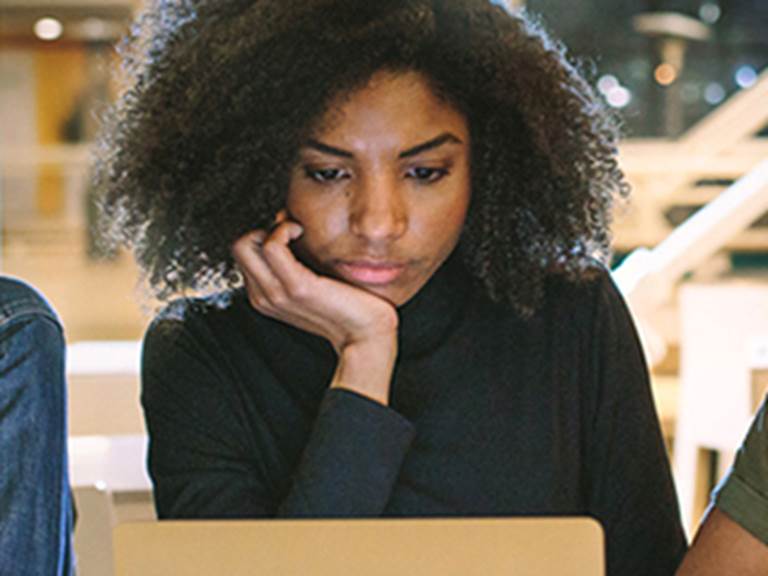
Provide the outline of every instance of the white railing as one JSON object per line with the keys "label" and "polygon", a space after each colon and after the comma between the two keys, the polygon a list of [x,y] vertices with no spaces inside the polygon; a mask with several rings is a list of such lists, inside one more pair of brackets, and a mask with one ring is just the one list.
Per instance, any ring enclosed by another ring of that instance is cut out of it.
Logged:
{"label": "white railing", "polygon": [[640,248],[631,253],[614,272],[614,277],[625,296],[637,312],[648,312],[668,298],[675,283],[686,273],[694,269],[718,251],[734,236],[746,228],[768,210],[768,158],[727,189],[711,202],[690,217],[657,246],[651,250]]}
{"label": "white railing", "polygon": [[[768,211],[768,140],[754,138],[755,134],[768,123],[768,70],[764,70],[752,88],[741,90],[675,141],[630,141],[621,148],[621,164],[634,188],[631,210],[623,222],[619,217],[616,233],[617,243],[620,247],[656,246],[652,249],[636,248],[613,274],[634,313],[640,327],[648,360],[652,365],[663,358],[670,334],[663,335],[653,327],[654,313],[668,301],[675,285],[686,272],[694,271],[721,249],[744,245],[768,250],[768,232],[755,230],[746,231],[752,223]],[[673,230],[662,216],[668,206],[693,203],[706,205]],[[700,178],[737,179],[734,184],[721,191],[711,188],[703,191],[692,186]]]}
{"label": "white railing", "polygon": [[612,274],[633,312],[640,329],[647,360],[653,366],[662,360],[665,355],[667,344],[664,337],[654,328],[651,318],[655,309],[668,301],[675,285],[686,273],[695,269],[714,254],[768,210],[768,160],[765,160],[678,227],[664,240],[653,249],[639,248],[632,252]]}

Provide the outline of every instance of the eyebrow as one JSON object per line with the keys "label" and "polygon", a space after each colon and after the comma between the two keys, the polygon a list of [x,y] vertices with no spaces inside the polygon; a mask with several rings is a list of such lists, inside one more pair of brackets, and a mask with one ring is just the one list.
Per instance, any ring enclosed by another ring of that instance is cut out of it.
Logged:
{"label": "eyebrow", "polygon": [[[433,149],[447,143],[458,144],[464,143],[459,138],[452,134],[447,132],[399,153],[398,157],[402,159],[417,155],[425,151]],[[352,152],[326,144],[314,139],[308,139],[305,144],[305,147],[312,148],[321,152],[332,155],[345,158],[353,158],[354,156]]]}

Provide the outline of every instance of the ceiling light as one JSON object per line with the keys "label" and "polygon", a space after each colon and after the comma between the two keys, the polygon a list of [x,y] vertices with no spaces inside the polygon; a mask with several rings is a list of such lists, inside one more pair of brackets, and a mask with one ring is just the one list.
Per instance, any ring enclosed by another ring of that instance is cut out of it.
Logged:
{"label": "ceiling light", "polygon": [[726,95],[725,91],[722,85],[716,82],[712,82],[706,86],[704,93],[704,98],[706,102],[712,105],[716,105],[723,101]]}
{"label": "ceiling light", "polygon": [[654,77],[657,83],[663,86],[671,85],[677,78],[678,72],[675,67],[670,64],[665,62],[658,65],[654,71]]}
{"label": "ceiling light", "polygon": [[620,84],[617,78],[613,75],[608,74],[599,78],[597,85],[599,91],[604,94],[608,93],[611,90],[619,86]]}
{"label": "ceiling light", "polygon": [[737,85],[742,88],[748,88],[754,85],[757,80],[757,72],[752,66],[744,65],[738,68],[735,73],[734,78]]}
{"label": "ceiling light", "polygon": [[622,86],[617,86],[607,91],[605,95],[609,105],[615,108],[624,108],[630,103],[632,96],[630,91],[626,88]]}
{"label": "ceiling light", "polygon": [[709,24],[713,24],[718,21],[721,15],[721,9],[717,2],[711,1],[707,1],[702,3],[699,9],[698,13],[701,20]]}
{"label": "ceiling light", "polygon": [[51,41],[58,39],[63,34],[63,24],[58,20],[51,17],[46,17],[37,20],[34,26],[34,31],[37,37],[42,40]]}

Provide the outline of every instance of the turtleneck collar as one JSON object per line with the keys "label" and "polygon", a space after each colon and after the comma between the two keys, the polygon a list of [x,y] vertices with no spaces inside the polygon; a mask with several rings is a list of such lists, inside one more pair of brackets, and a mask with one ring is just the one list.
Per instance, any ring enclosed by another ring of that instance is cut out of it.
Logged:
{"label": "turtleneck collar", "polygon": [[402,359],[414,358],[427,353],[444,341],[446,335],[460,318],[466,306],[466,300],[471,283],[471,279],[459,256],[454,252],[413,298],[398,308],[399,323],[398,336],[399,347],[398,354]]}

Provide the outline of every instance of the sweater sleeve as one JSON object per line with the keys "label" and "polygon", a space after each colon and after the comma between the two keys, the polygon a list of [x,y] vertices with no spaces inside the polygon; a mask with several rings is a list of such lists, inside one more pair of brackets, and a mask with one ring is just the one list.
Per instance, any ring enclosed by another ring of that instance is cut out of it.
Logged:
{"label": "sweater sleeve", "polygon": [[607,272],[600,283],[595,303],[592,348],[592,363],[596,368],[598,382],[593,411],[590,468],[590,508],[602,523],[606,532],[608,576],[673,576],[686,548],[672,477],[651,393],[647,368],[637,334],[628,309]]}
{"label": "sweater sleeve", "polygon": [[[336,389],[326,391],[298,465],[289,470],[276,437],[258,414],[245,419],[227,369],[226,352],[216,353],[216,346],[210,342],[203,343],[185,328],[184,321],[163,320],[152,324],[145,338],[142,363],[142,400],[149,437],[149,471],[154,484],[155,504],[159,518],[355,517],[374,517],[382,514],[414,434],[413,425],[397,412],[351,391]],[[274,483],[275,470],[283,470],[290,481],[287,491]],[[260,374],[253,374],[253,386],[259,386]],[[264,375],[269,373],[265,362]]]}
{"label": "sweater sleeve", "polygon": [[332,517],[379,516],[384,510],[401,465],[413,437],[413,426],[395,411],[351,391],[340,389],[328,390],[323,400],[313,432],[295,476],[291,491],[280,507],[280,516]]}

